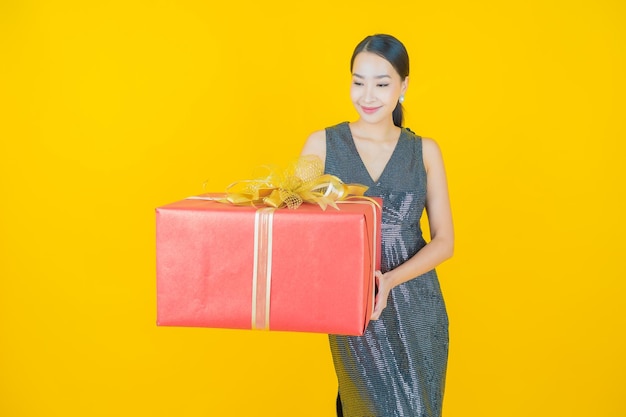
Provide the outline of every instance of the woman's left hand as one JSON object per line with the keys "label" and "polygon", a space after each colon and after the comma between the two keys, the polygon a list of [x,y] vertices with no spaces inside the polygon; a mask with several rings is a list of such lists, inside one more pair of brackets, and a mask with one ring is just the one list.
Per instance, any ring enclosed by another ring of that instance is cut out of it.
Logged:
{"label": "woman's left hand", "polygon": [[380,271],[376,271],[375,274],[377,293],[375,300],[374,308],[371,316],[371,320],[378,320],[382,312],[387,306],[387,300],[392,287],[390,280]]}

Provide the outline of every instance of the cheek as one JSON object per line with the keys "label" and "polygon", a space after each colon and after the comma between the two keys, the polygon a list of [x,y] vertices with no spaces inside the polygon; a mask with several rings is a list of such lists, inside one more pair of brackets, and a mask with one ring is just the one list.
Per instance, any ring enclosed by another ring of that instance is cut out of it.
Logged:
{"label": "cheek", "polygon": [[350,95],[352,102],[357,102],[359,98],[360,94],[359,95],[359,90],[353,86],[351,86],[350,91]]}
{"label": "cheek", "polygon": [[400,89],[393,89],[391,88],[385,91],[385,97],[386,101],[394,102],[398,100],[401,93]]}

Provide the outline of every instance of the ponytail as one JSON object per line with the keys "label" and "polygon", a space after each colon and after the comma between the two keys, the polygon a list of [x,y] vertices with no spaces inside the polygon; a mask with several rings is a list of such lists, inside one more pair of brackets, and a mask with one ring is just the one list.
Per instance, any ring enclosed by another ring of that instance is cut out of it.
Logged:
{"label": "ponytail", "polygon": [[402,127],[404,115],[404,110],[402,105],[399,101],[392,113],[393,122],[395,126],[400,127]]}

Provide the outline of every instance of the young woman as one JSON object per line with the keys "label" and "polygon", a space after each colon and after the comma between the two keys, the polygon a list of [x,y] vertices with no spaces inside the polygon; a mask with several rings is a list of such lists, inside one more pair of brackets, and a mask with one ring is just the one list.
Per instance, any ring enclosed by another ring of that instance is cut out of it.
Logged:
{"label": "young woman", "polygon": [[[390,35],[375,35],[367,37],[356,46],[351,61],[352,82],[351,98],[359,117],[355,122],[345,122],[311,134],[302,151],[302,155],[315,154],[325,161],[325,172],[337,176],[347,183],[360,183],[370,187],[365,195],[383,197],[381,270],[376,272],[377,294],[371,321],[364,335],[359,337],[330,335],[329,340],[339,385],[337,416],[358,417],[385,417],[390,416],[433,417],[441,415],[448,351],[448,319],[437,276],[434,267],[453,255],[454,233],[444,165],[439,147],[433,140],[419,137],[403,126],[402,103],[409,84],[409,61],[406,49],[400,41]],[[420,218],[425,207],[428,216],[430,239],[428,243],[421,237]]]}

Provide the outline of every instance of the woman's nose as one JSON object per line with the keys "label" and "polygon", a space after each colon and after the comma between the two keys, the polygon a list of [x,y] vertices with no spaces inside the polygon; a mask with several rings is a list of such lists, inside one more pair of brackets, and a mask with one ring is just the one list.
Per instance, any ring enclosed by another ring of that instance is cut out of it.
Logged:
{"label": "woman's nose", "polygon": [[373,86],[369,85],[367,85],[365,91],[365,100],[369,102],[374,100],[375,98],[374,94],[374,90]]}

